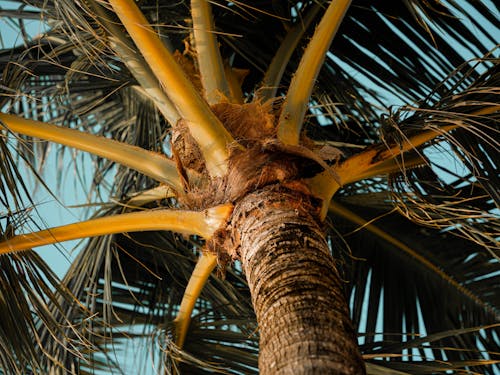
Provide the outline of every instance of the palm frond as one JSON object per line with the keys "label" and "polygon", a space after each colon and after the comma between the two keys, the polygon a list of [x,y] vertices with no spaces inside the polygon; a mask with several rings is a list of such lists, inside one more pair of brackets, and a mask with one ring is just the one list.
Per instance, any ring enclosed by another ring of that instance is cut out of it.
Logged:
{"label": "palm frond", "polygon": [[221,101],[224,97],[233,101],[231,97],[229,87],[215,33],[214,22],[210,3],[205,0],[195,1],[191,1],[191,7],[193,27],[193,37],[195,46],[200,78],[205,91],[204,96],[209,104],[215,104]]}
{"label": "palm frond", "polygon": [[323,64],[332,41],[351,3],[351,0],[343,0],[330,3],[315,31],[303,55],[288,89],[285,100],[282,106],[280,116],[277,127],[277,135],[279,140],[286,144],[294,145],[298,144],[304,118],[306,112],[316,79]]}
{"label": "palm frond", "polygon": [[0,366],[2,373],[9,374],[25,373],[44,374],[55,368],[58,372],[70,364],[62,362],[53,362],[52,358],[70,355],[73,359],[80,357],[82,352],[89,352],[97,350],[82,334],[81,319],[71,320],[72,315],[67,312],[72,311],[79,311],[79,317],[89,317],[88,312],[68,290],[64,287],[48,265],[35,253],[30,250],[21,254],[4,255],[0,256],[0,287],[2,319],[0,329],[2,333],[0,347]]}
{"label": "palm frond", "polygon": [[[498,168],[500,161],[498,157],[498,138],[500,114],[498,103],[500,79],[498,64],[483,73],[471,86],[460,92],[450,92],[431,107],[423,104],[405,120],[401,121],[399,129],[407,129],[427,123],[435,125],[446,124],[457,124],[461,126],[445,136],[445,141],[428,148],[426,153],[431,161],[436,164],[444,165],[443,160],[433,162],[432,149],[441,150],[441,155],[450,155],[462,165],[461,170],[448,182],[438,176],[436,169],[432,170],[430,162],[427,167],[413,169],[403,174],[395,175],[391,181],[391,185],[397,192],[402,211],[415,221],[443,229],[452,229],[461,236],[478,243],[490,250],[492,255],[498,259],[496,252],[496,237],[498,233],[498,219],[493,210],[499,206],[499,198],[496,187],[498,183]],[[417,184],[410,182],[419,180]]]}
{"label": "palm frond", "polygon": [[[87,331],[95,333],[87,338],[106,352],[116,346],[116,350],[123,346],[124,339],[136,337],[138,327],[143,327],[144,332],[139,335],[144,338],[162,337],[166,340],[156,347],[155,351],[162,359],[166,354],[162,351],[167,345],[168,341],[165,332],[170,332],[173,338],[174,320],[179,312],[182,296],[194,267],[198,253],[202,247],[201,239],[193,238],[188,240],[169,232],[152,232],[148,234],[138,232],[129,234],[94,238],[86,246],[74,261],[63,282],[95,315],[94,320],[86,322]],[[236,316],[243,312],[248,316],[252,311],[246,290],[243,297],[240,290],[244,283],[241,275],[232,277],[234,271],[228,271],[227,277],[229,283],[215,278],[203,289],[201,298],[196,302],[195,311],[210,310],[216,306],[218,319],[230,314]],[[113,213],[121,212],[124,208],[121,205],[104,209],[100,214],[105,218]],[[100,355],[91,352],[86,361]],[[155,206],[159,201],[148,203]],[[168,200],[162,203],[168,204]]]}
{"label": "palm frond", "polygon": [[[379,332],[379,338],[372,334],[365,335],[364,342],[365,353],[402,353],[406,342],[414,334],[421,332],[436,333],[460,327],[464,329],[498,322],[500,301],[495,291],[499,283],[500,264],[489,257],[479,245],[464,241],[450,233],[415,225],[398,213],[359,205],[352,205],[356,199],[351,199],[349,209],[363,216],[367,221],[374,220],[374,225],[401,241],[418,255],[439,266],[441,271],[435,272],[409,253],[403,251],[385,237],[336,217],[332,218],[335,228],[342,233],[342,238],[348,249],[345,260],[347,287],[351,299],[353,319],[361,325],[360,330],[369,333]],[[425,350],[419,346],[419,356],[434,358],[438,360],[469,360],[486,357],[476,349],[476,340],[480,340],[488,353],[498,353],[500,343],[494,340],[489,341],[479,334],[478,328],[475,333],[465,332],[459,336],[449,335],[438,338]],[[451,284],[439,275],[442,271],[455,281]],[[499,330],[497,326],[488,328],[491,332]],[[370,306],[364,313],[364,306]],[[455,283],[464,286],[458,288]],[[393,346],[387,346],[391,341]]]}

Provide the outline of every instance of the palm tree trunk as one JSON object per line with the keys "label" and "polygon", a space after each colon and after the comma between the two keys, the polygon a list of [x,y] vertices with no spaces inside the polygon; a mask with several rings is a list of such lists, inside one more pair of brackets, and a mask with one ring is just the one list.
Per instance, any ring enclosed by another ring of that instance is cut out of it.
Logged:
{"label": "palm tree trunk", "polygon": [[232,221],[233,237],[239,239],[238,250],[250,289],[259,327],[260,341],[259,369],[261,374],[365,374],[364,363],[360,355],[339,276],[324,236],[314,216],[316,210],[306,196],[281,189],[268,187],[245,197],[235,208]]}

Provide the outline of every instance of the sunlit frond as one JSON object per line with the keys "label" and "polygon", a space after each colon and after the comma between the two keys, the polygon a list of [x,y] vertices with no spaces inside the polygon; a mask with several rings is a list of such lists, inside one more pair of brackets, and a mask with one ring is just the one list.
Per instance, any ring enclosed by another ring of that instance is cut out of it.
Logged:
{"label": "sunlit frond", "polygon": [[224,127],[210,109],[175,60],[149,25],[146,19],[134,2],[127,0],[111,0],[110,3],[138,47],[150,67],[156,67],[154,71],[163,88],[176,107],[182,117],[188,125],[190,133],[199,145],[210,173],[215,176],[221,176],[227,171],[228,147],[234,141],[231,135]]}
{"label": "sunlit frond", "polygon": [[232,210],[232,204],[226,204],[203,211],[193,211],[165,209],[152,211],[135,212],[92,219],[49,229],[10,237],[0,243],[0,254],[15,252],[49,244],[58,243],[71,240],[136,231],[149,231],[166,230],[178,232],[187,235],[196,235],[208,239],[225,223]]}
{"label": "sunlit frond", "polygon": [[50,124],[24,119],[20,117],[12,115],[0,113],[0,124],[4,129],[33,137],[66,145],[103,157],[139,171],[160,181],[168,184],[178,192],[182,191],[182,186],[174,162],[162,155],[130,145],[68,128],[59,127]]}
{"label": "sunlit frond", "polygon": [[351,3],[351,0],[340,0],[331,2],[306,49],[299,65],[292,80],[282,107],[277,130],[278,139],[284,143],[294,145],[298,144],[305,113],[307,109],[316,79],[323,64],[326,54],[335,35],[340,26],[345,14]]}
{"label": "sunlit frond", "polygon": [[225,73],[224,66],[217,41],[210,2],[206,0],[191,0],[191,8],[193,27],[193,35],[201,81],[205,91],[205,98],[209,104],[214,104],[231,98],[228,82]]}

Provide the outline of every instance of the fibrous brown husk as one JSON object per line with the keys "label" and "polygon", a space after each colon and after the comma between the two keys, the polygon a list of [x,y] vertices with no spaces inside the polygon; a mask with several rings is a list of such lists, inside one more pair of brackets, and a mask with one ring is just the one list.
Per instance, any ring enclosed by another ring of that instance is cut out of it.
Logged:
{"label": "fibrous brown husk", "polygon": [[235,202],[248,193],[259,189],[270,184],[279,183],[294,190],[298,190],[306,194],[310,194],[309,189],[298,177],[304,168],[304,163],[307,159],[299,158],[285,152],[275,151],[268,151],[262,148],[260,144],[256,144],[252,148],[243,150],[234,150],[230,158],[228,175],[222,178],[211,179],[208,186],[194,189],[186,195],[184,203],[192,209],[200,209],[228,202]]}
{"label": "fibrous brown husk", "polygon": [[[183,198],[183,203],[191,209],[200,209],[228,202],[235,202],[248,193],[268,185],[278,183],[305,194],[310,194],[309,190],[303,180],[327,169],[335,176],[333,171],[316,152],[307,147],[299,145],[283,145],[276,138],[276,117],[272,112],[272,107],[271,103],[263,104],[254,102],[246,104],[219,103],[212,106],[212,110],[243,148],[235,148],[230,151],[228,174],[221,178],[207,179],[205,186],[192,186],[187,195]],[[199,147],[189,133],[187,126],[181,120],[172,135],[172,143],[174,154],[179,160],[184,168],[191,168],[208,176]],[[329,150],[327,159],[336,159],[340,157],[340,153],[336,154]]]}
{"label": "fibrous brown husk", "polygon": [[[238,104],[226,103],[218,103],[211,107],[213,111],[227,129],[239,143],[245,147],[252,147],[256,142],[273,137],[275,132],[275,116],[269,113],[270,106],[262,105],[258,103]],[[176,126],[172,131],[171,143],[174,156],[180,163],[184,169],[191,169],[208,176],[202,153],[199,147],[190,133],[187,125],[184,120],[180,120]]]}
{"label": "fibrous brown husk", "polygon": [[[171,130],[171,139],[172,151],[174,155],[174,158],[178,160],[184,169],[191,169],[202,174],[206,174],[206,168],[203,156],[199,147],[189,130],[188,126],[184,120],[179,120],[176,126]],[[184,175],[183,170],[180,174]]]}
{"label": "fibrous brown husk", "polygon": [[250,144],[256,141],[262,140],[274,137],[276,129],[275,123],[276,119],[274,115],[270,113],[271,108],[271,104],[263,104],[254,102],[245,104],[222,103],[218,103],[212,106],[212,110],[221,121],[227,129],[239,143],[246,147]]}

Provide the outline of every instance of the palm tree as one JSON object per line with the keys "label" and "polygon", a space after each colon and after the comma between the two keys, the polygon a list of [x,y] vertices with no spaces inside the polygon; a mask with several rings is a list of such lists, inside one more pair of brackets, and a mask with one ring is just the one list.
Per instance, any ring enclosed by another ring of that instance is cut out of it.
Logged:
{"label": "palm tree", "polygon": [[[144,357],[142,364],[163,373],[362,374],[496,373],[500,359],[499,319],[498,186],[498,142],[500,75],[498,60],[498,12],[492,4],[474,0],[450,1],[226,1],[20,0],[1,12],[24,35],[22,45],[0,51],[1,76],[0,153],[1,182],[0,305],[0,371],[5,374],[96,373],[120,368],[128,344]],[[31,174],[45,187],[43,167],[51,145],[72,148],[75,171],[93,176],[87,187],[87,206],[99,207],[90,220],[44,230],[35,216],[37,205],[24,179]],[[78,238],[89,238],[61,280],[31,248]],[[25,29],[25,19],[41,19],[48,26],[43,34],[31,39]]]}

